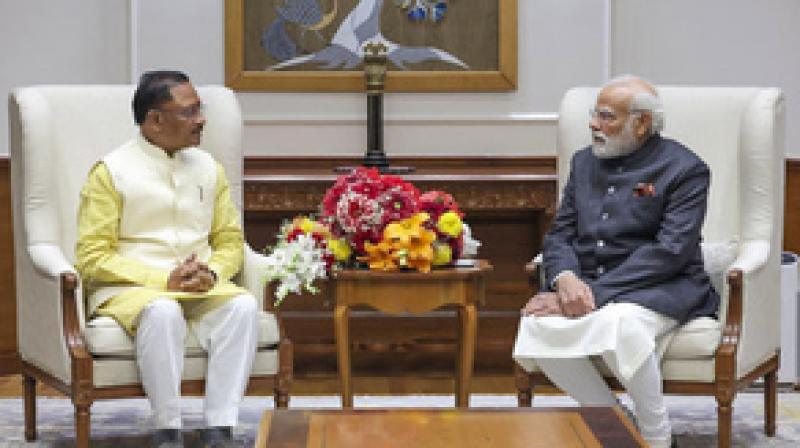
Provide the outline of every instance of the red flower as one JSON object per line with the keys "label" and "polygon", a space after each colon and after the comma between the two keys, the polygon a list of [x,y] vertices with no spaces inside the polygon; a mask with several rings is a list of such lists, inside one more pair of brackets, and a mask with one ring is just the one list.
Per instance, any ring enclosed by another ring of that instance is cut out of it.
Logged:
{"label": "red flower", "polygon": [[442,214],[448,211],[456,212],[462,219],[464,215],[459,209],[453,197],[448,193],[436,190],[432,190],[424,193],[419,198],[419,207],[421,211],[425,211],[429,213],[433,222],[436,222]]}
{"label": "red flower", "polygon": [[296,240],[299,236],[304,234],[303,230],[299,228],[293,228],[291,232],[287,235],[286,240],[290,242]]}

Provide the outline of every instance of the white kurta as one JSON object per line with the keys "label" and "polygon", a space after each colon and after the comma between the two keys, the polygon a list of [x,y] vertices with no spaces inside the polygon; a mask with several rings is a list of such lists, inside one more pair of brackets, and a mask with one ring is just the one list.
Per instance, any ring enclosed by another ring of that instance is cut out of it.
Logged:
{"label": "white kurta", "polygon": [[536,367],[535,358],[576,358],[613,353],[617,360],[621,379],[628,380],[639,368],[648,356],[656,351],[656,345],[677,325],[675,320],[633,303],[610,303],[605,306],[580,318],[570,318],[558,316],[537,317],[530,315],[521,318],[512,357],[525,369],[532,372]]}

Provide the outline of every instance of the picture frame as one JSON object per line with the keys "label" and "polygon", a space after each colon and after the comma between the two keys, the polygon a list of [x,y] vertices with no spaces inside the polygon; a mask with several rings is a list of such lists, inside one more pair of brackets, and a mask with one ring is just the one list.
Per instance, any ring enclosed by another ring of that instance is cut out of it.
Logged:
{"label": "picture frame", "polygon": [[[290,24],[284,17],[292,18],[290,7],[304,5],[298,1],[309,2],[320,13],[326,5],[339,22],[339,30],[351,16],[346,8],[364,7],[363,3],[382,5],[383,14],[378,14],[380,34],[390,40],[392,30],[406,37],[418,30],[424,30],[410,37],[420,36],[427,48],[436,48],[436,54],[448,53],[463,65],[459,65],[442,59],[417,63],[419,44],[414,45],[403,67],[389,64],[385,87],[387,92],[498,92],[515,90],[517,86],[517,0],[450,0],[446,14],[438,28],[433,20],[420,20],[415,23],[405,19],[408,13],[397,5],[403,3],[393,0],[225,0],[225,85],[235,90],[270,92],[364,92],[364,77],[361,64],[349,68],[345,62],[330,70],[317,61],[302,62],[288,68],[281,67],[310,56],[320,57],[331,44],[337,24],[334,20],[323,33],[308,26]],[[265,48],[276,48],[275,53],[294,50],[295,41],[323,47],[315,52],[304,49],[292,58],[270,60],[271,55]],[[467,6],[472,2],[472,13],[478,8],[481,14],[469,15]],[[350,63],[361,62],[354,52],[350,57]],[[344,62],[337,53],[331,60],[335,63]],[[441,46],[429,42],[439,37],[443,40]],[[461,50],[448,52],[446,43]],[[460,6],[459,15],[448,16]],[[278,19],[277,7],[282,9],[281,19]],[[399,58],[390,58],[393,63]]]}

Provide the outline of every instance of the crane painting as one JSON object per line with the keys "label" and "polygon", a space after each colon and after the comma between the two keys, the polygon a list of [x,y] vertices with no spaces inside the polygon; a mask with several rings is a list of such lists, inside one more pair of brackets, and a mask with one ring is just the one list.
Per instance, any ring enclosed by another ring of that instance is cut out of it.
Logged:
{"label": "crane painting", "polygon": [[[271,58],[277,62],[264,68],[271,71],[285,69],[307,63],[316,64],[323,70],[352,70],[361,64],[366,42],[380,42],[387,48],[387,57],[400,71],[409,69],[408,65],[428,61],[439,61],[467,71],[470,67],[456,56],[442,49],[431,46],[408,46],[388,40],[381,32],[381,14],[386,2],[382,0],[361,0],[348,12],[342,10],[339,0],[332,0],[326,10],[320,0],[266,0],[273,2],[276,15],[275,19],[267,25],[261,37],[261,46]],[[409,20],[423,26],[434,26],[445,18],[448,7],[446,0],[390,0],[394,7],[403,8]],[[324,44],[321,49],[311,52],[303,52],[299,43],[291,37],[287,31],[288,24],[300,29],[299,40],[314,39]],[[347,13],[330,40],[326,43],[322,31],[334,24],[338,16]]]}

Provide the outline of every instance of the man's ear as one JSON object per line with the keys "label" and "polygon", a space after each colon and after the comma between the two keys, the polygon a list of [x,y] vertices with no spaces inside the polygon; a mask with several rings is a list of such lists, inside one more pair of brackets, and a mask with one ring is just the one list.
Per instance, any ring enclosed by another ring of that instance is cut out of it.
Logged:
{"label": "man's ear", "polygon": [[159,110],[154,109],[150,109],[147,113],[146,117],[146,121],[149,120],[152,124],[156,125],[160,125],[162,121],[163,118]]}
{"label": "man's ear", "polygon": [[634,129],[637,140],[642,141],[649,135],[650,130],[652,127],[652,114],[648,111],[640,113],[636,122],[636,125]]}

